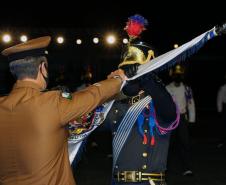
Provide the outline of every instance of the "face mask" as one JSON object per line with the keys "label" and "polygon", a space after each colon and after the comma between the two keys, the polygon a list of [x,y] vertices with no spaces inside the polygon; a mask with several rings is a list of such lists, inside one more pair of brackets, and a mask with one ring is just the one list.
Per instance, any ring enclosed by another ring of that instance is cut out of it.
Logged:
{"label": "face mask", "polygon": [[46,83],[46,86],[48,86],[49,81],[49,77],[47,76],[46,78],[43,74],[43,77]]}
{"label": "face mask", "polygon": [[177,83],[181,83],[182,81],[182,80],[181,76],[175,76],[174,81]]}

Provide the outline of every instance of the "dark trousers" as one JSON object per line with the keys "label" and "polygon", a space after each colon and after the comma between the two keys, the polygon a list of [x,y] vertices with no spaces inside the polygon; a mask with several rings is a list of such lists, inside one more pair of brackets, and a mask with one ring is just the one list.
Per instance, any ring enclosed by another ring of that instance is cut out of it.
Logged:
{"label": "dark trousers", "polygon": [[192,168],[191,163],[191,146],[190,142],[189,135],[188,123],[186,119],[186,115],[185,114],[181,114],[180,123],[178,127],[172,132],[170,144],[170,151],[175,154],[174,155],[178,156],[181,161],[181,165],[184,171]]}
{"label": "dark trousers", "polygon": [[220,123],[221,121],[219,128],[221,131],[220,139],[220,143],[225,144],[226,144],[226,132],[225,134],[226,126],[226,104],[223,104],[223,108],[222,112],[220,116]]}

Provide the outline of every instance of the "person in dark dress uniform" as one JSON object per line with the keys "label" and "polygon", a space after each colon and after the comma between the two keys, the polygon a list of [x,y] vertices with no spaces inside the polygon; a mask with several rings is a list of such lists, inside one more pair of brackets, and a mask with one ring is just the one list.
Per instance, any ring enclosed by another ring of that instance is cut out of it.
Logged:
{"label": "person in dark dress uniform", "polygon": [[[128,82],[123,89],[122,93],[118,95],[105,121],[106,122],[111,124],[112,135],[113,139],[113,154],[112,183],[115,185],[149,185],[165,185],[165,173],[167,161],[167,157],[170,135],[170,131],[177,127],[179,116],[176,106],[172,98],[159,78],[152,72],[151,72],[135,80]],[[136,72],[139,65],[145,63],[154,57],[154,53],[150,46],[147,44],[138,40],[136,36],[132,37],[129,33],[130,41],[122,56],[122,61],[118,67],[123,69],[128,77],[133,76]],[[130,25],[146,23],[147,22],[141,15],[136,15],[131,17],[130,17],[126,27],[127,32],[134,33]]]}

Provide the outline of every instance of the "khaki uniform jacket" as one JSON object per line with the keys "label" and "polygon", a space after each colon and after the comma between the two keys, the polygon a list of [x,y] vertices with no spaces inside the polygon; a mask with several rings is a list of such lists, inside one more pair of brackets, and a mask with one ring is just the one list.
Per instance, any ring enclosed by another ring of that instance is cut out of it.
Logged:
{"label": "khaki uniform jacket", "polygon": [[14,85],[13,89],[9,95],[4,97],[0,97],[0,185],[75,185],[69,161],[67,143],[67,139],[68,133],[65,126],[69,121],[89,112],[112,96],[119,92],[121,83],[119,79],[109,79],[89,87],[83,90],[72,94],[72,100],[63,98],[60,91],[55,91],[41,92],[39,86],[32,82],[23,81],[19,81]]}

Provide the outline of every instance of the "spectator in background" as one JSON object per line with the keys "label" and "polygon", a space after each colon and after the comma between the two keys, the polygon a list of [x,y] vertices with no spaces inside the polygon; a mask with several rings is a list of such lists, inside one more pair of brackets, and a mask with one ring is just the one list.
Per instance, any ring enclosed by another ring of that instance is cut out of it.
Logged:
{"label": "spectator in background", "polygon": [[65,66],[61,65],[59,67],[59,74],[56,79],[56,84],[61,85],[65,84]]}
{"label": "spectator in background", "polygon": [[92,84],[93,76],[92,72],[91,67],[92,66],[88,65],[85,70],[83,74],[81,76],[81,82],[80,86],[78,86],[76,90],[81,90],[91,85]]}
{"label": "spectator in background", "polygon": [[166,87],[169,92],[174,98],[179,108],[180,112],[180,123],[177,129],[172,132],[171,141],[171,147],[175,145],[177,142],[179,149],[179,154],[181,158],[182,162],[183,174],[185,176],[189,176],[193,174],[192,170],[191,169],[191,148],[189,136],[188,123],[194,123],[195,121],[195,105],[193,97],[191,88],[184,84],[183,81],[184,69],[181,65],[176,65],[174,69],[172,71],[173,82],[172,82]]}
{"label": "spectator in background", "polygon": [[[222,126],[222,130],[226,130],[226,76],[225,74],[225,79],[224,79],[225,81],[223,85],[219,88],[217,95],[217,110],[220,115],[221,119]],[[218,148],[222,147],[225,143],[226,139],[226,133],[221,139],[217,146]]]}

